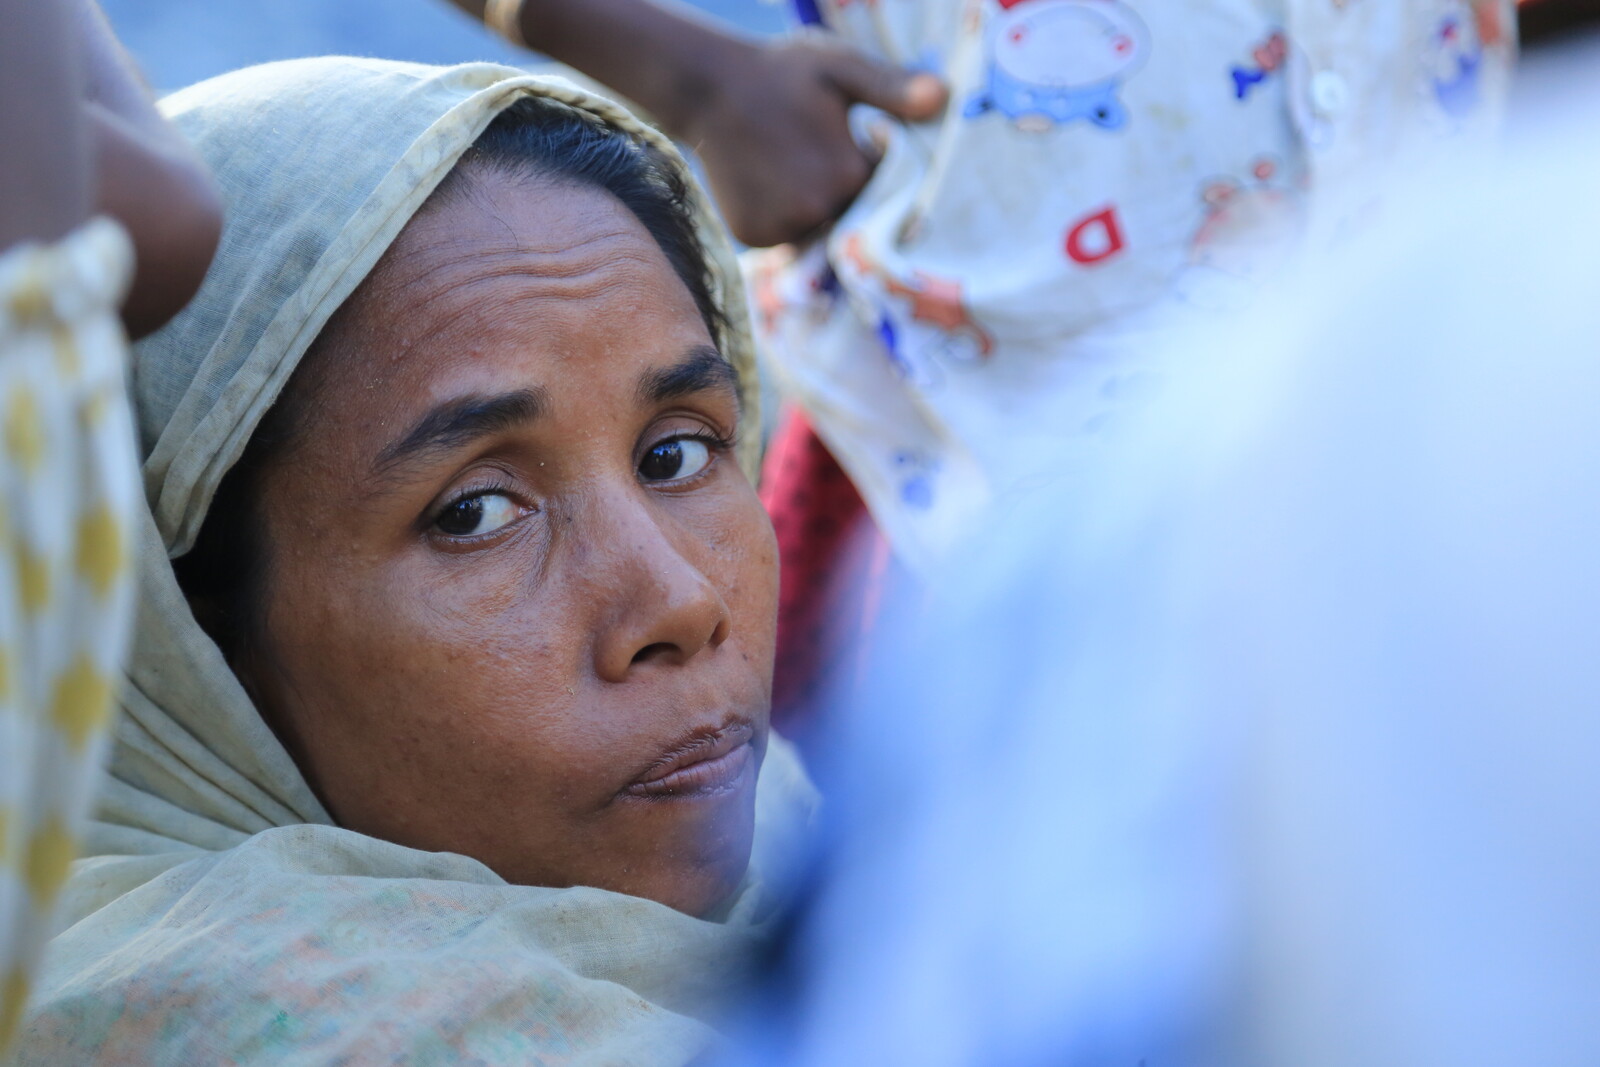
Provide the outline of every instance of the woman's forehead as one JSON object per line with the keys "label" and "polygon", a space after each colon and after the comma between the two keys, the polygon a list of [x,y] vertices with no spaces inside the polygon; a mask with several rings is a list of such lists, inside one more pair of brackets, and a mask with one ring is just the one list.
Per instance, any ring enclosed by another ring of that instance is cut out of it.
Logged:
{"label": "woman's forehead", "polygon": [[[461,287],[481,286],[502,279],[521,279],[523,284],[561,295],[582,295],[587,286],[628,285],[647,293],[669,279],[654,276],[672,267],[641,222],[609,192],[572,183],[513,177],[490,172],[474,178],[464,192],[419,214],[407,225],[351,301],[390,305],[379,312],[388,316],[426,311]],[[676,285],[693,304],[687,286]]]}
{"label": "woman's forehead", "polygon": [[698,390],[724,390],[737,403],[737,376],[716,349],[692,296],[643,226],[608,194],[579,187],[544,187],[520,197],[526,186],[509,181],[506,188],[452,202],[416,219],[326,332],[326,353],[304,368],[324,425],[364,453],[392,447],[396,431],[455,403],[519,393],[537,396],[545,424],[579,416],[599,427],[691,384]]}
{"label": "woman's forehead", "polygon": [[692,296],[647,230],[619,201],[603,191],[567,184],[532,182],[491,175],[481,178],[478,190],[420,215],[409,224],[327,330],[347,346],[369,342],[407,348],[445,337],[466,355],[507,333],[527,344],[560,338],[562,347],[647,330],[668,342],[710,341]]}

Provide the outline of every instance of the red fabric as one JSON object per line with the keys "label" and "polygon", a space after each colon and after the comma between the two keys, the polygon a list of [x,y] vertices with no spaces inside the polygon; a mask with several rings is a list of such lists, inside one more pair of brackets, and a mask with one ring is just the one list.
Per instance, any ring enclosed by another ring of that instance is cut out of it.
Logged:
{"label": "red fabric", "polygon": [[859,493],[800,411],[789,408],[769,444],[763,468],[761,498],[772,519],[779,548],[781,572],[773,703],[773,724],[790,734],[800,733],[811,716],[813,699],[825,681],[830,680],[860,637],[864,572],[856,546],[875,531]]}

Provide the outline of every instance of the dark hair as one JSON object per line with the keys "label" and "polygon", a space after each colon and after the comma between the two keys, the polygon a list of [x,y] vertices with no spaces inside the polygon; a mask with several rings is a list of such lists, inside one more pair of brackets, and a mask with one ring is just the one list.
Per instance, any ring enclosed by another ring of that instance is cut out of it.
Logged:
{"label": "dark hair", "polygon": [[473,174],[496,173],[518,178],[561,181],[606,191],[631,212],[646,229],[693,297],[713,341],[720,344],[728,323],[717,301],[710,266],[695,229],[688,185],[678,169],[660,151],[617,130],[591,114],[544,98],[522,97],[495,118],[432,195],[424,210],[450,202],[462,195]]}
{"label": "dark hair", "polygon": [[[556,181],[601,190],[613,196],[639,220],[688,289],[714,341],[723,341],[727,320],[716,300],[712,269],[697,234],[687,181],[661,151],[632,137],[588,113],[546,98],[522,97],[495,118],[425,202],[419,215],[468,195],[473,174],[496,173],[531,180]],[[269,566],[258,505],[264,471],[296,435],[307,403],[296,383],[305,381],[304,369],[321,350],[318,338],[254,433],[240,458],[222,480],[192,550],[172,564],[198,621],[231,661],[258,643],[262,621],[261,598]]]}

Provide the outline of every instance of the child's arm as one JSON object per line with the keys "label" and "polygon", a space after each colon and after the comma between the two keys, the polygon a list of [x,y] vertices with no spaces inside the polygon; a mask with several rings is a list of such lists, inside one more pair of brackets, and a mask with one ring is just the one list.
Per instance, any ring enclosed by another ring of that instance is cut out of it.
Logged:
{"label": "child's arm", "polygon": [[1600,22],[1600,0],[1519,0],[1518,6],[1520,35],[1524,43],[1536,46],[1585,29],[1592,31]]}
{"label": "child's arm", "polygon": [[[648,0],[524,0],[519,25],[528,44],[610,86],[651,112],[669,134],[694,148],[703,163],[720,207],[734,235],[747,244],[765,246],[805,237],[838,216],[869,178],[873,162],[852,137],[846,115],[851,104],[867,103],[911,122],[935,117],[945,105],[945,91],[935,78],[887,65],[816,36],[769,43],[740,36],[686,9]],[[485,0],[452,0],[470,13],[482,18]]]}
{"label": "child's arm", "polygon": [[158,113],[143,80],[93,0],[70,0],[85,64],[84,108],[94,149],[94,210],[115,217],[128,231],[136,249],[135,279],[122,313],[129,334],[136,338],[154,331],[179,311],[198,289],[221,237],[222,203],[209,173],[192,149]]}
{"label": "child's arm", "polygon": [[89,211],[89,142],[80,106],[82,91],[80,63],[72,26],[64,11],[49,0],[0,0],[0,252],[18,242],[57,240],[84,221]]}

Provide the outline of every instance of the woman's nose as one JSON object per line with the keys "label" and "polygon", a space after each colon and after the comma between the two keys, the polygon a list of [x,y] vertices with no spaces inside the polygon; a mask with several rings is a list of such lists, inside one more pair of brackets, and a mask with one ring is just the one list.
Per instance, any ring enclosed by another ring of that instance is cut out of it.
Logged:
{"label": "woman's nose", "polygon": [[704,651],[721,645],[730,634],[731,620],[724,598],[702,569],[674,543],[668,527],[647,515],[636,515],[617,544],[621,553],[615,567],[603,569],[617,588],[605,591],[614,609],[598,637],[596,652],[598,674],[607,681],[623,682],[635,671],[650,665],[682,665]]}

